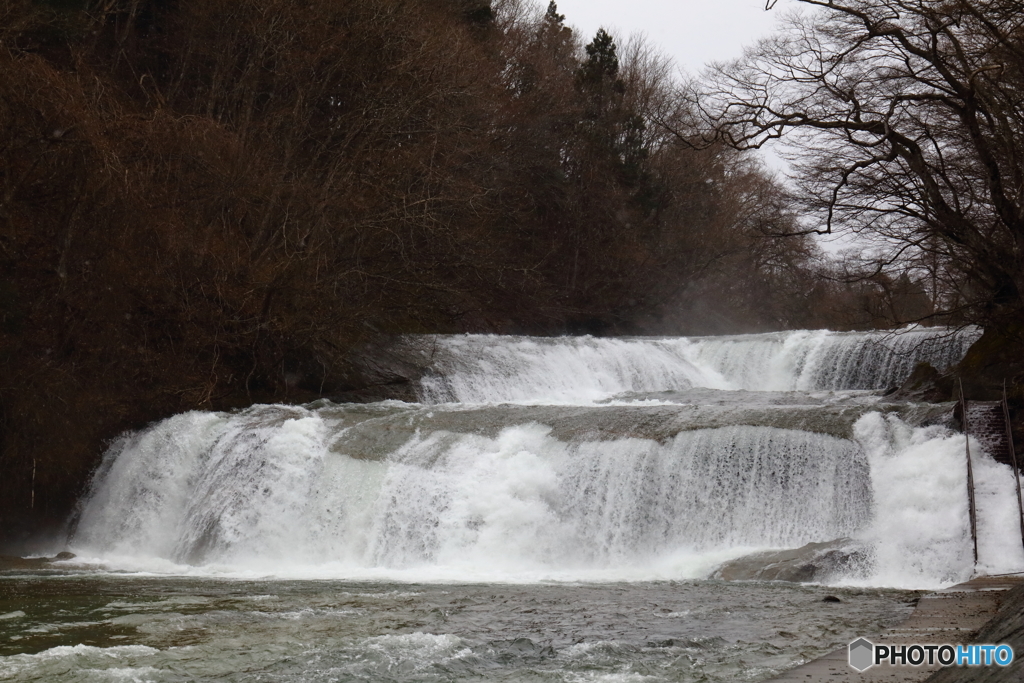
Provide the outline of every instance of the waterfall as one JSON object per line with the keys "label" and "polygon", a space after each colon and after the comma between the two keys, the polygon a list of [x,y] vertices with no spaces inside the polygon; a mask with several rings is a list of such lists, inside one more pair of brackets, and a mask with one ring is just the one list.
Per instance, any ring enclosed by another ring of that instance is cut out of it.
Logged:
{"label": "waterfall", "polygon": [[[107,452],[80,510],[71,545],[79,555],[122,568],[168,571],[469,581],[675,579],[707,577],[721,562],[758,550],[798,547],[811,543],[850,538],[869,565],[834,580],[931,588],[971,575],[962,467],[963,437],[941,426],[914,427],[875,395],[765,394],[754,400],[757,388],[887,385],[920,358],[944,365],[963,352],[962,336],[917,330],[901,342],[881,335],[810,332],[697,339],[535,339],[473,336],[430,338],[435,366],[423,385],[425,403],[334,404],[324,401],[306,406],[257,406],[235,413],[186,413],[120,437]],[[982,454],[975,466],[981,488],[983,566],[992,571],[1024,567],[1024,553],[1006,549],[1000,525],[1012,517],[1012,473]],[[678,402],[594,403],[605,396],[626,392],[682,391]]]}
{"label": "waterfall", "polygon": [[945,328],[913,328],[892,332],[842,333],[827,331],[808,331],[698,338],[630,338],[610,339],[586,337],[535,338],[474,335],[420,337],[409,342],[427,363],[427,373],[420,383],[420,398],[428,403],[567,402],[589,401],[627,392],[662,392],[701,388],[762,391],[887,389],[904,382],[918,362],[927,362],[942,371],[960,359],[981,333],[976,327],[954,332]]}
{"label": "waterfall", "polygon": [[[330,417],[308,409],[258,407],[237,415],[184,414],[122,439],[109,453],[79,522],[74,544],[93,553],[146,557],[184,564],[308,564],[338,562],[356,569],[434,566],[483,568],[501,575],[522,571],[554,575],[564,571],[616,569],[627,574],[682,554],[698,555],[751,547],[785,547],[852,534],[870,515],[870,484],[865,456],[851,441],[811,432],[741,425],[679,432],[663,442],[641,438],[561,441],[548,426],[532,423],[504,427],[493,436],[419,428],[398,447],[376,459],[366,459],[357,430],[332,428]],[[409,418],[401,411],[377,419],[399,424]]]}

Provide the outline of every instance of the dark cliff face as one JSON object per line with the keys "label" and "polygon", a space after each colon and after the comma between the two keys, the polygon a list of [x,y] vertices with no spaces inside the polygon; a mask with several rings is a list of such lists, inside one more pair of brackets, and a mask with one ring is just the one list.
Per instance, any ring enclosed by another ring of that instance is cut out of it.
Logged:
{"label": "dark cliff face", "polygon": [[955,381],[951,373],[942,374],[930,364],[922,362],[915,367],[912,373],[901,386],[889,391],[885,396],[891,400],[898,401],[943,402],[956,400]]}
{"label": "dark cliff face", "polygon": [[[959,401],[961,388],[967,401],[1001,402],[1005,391],[1013,436],[1019,463],[1024,464],[1024,324],[1012,324],[999,327],[987,328],[980,339],[973,344],[959,364],[946,373],[942,373],[926,363],[920,363],[902,386],[886,394],[889,400],[934,402]],[[962,424],[959,406],[954,417],[957,427]]]}
{"label": "dark cliff face", "polygon": [[1002,396],[1004,382],[1008,399],[1019,408],[1024,402],[1024,321],[997,327],[987,328],[982,336],[971,348],[958,366],[956,374],[962,378],[965,395],[972,400],[999,400]]}
{"label": "dark cliff face", "polygon": [[987,329],[980,340],[973,345],[953,374],[962,380],[964,395],[968,400],[985,401],[1001,401],[1005,388],[1014,442],[1019,464],[1024,460],[1024,322],[1017,322],[998,328]]}

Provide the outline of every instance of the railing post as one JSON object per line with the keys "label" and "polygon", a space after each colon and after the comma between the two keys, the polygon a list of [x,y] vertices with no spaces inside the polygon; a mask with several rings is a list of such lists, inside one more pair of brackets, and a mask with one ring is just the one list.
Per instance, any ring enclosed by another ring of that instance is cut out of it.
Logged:
{"label": "railing post", "polygon": [[1007,442],[1012,464],[1020,517],[1020,524],[1022,543],[1024,545],[1024,502],[1022,502],[1022,496],[1020,480],[1020,472],[1016,458],[1006,392],[1005,379],[1003,380],[1003,387],[1002,404],[1007,435]]}
{"label": "railing post", "polygon": [[969,513],[975,569],[978,561],[977,526],[976,507],[973,472],[969,443],[969,430],[968,405],[963,392],[962,381],[958,379],[966,450],[967,470],[967,483],[969,506]]}

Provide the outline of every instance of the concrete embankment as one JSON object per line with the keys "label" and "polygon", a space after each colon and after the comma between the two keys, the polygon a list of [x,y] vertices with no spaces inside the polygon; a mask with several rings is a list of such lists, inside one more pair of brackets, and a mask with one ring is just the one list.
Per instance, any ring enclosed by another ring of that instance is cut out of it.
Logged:
{"label": "concrete embankment", "polygon": [[1016,587],[1002,595],[999,610],[995,617],[985,624],[972,642],[984,643],[1009,644],[1015,652],[1015,661],[1008,667],[993,667],[971,668],[958,667],[943,669],[928,679],[928,683],[996,683],[1024,681],[1024,583],[1018,580]]}
{"label": "concrete embankment", "polygon": [[943,667],[939,665],[903,666],[879,665],[860,673],[848,665],[848,648],[844,647],[774,678],[771,682],[832,683],[918,683],[1020,683],[1024,678],[1024,577],[982,577],[922,597],[914,612],[906,621],[879,634],[862,634],[876,644],[894,645],[923,644],[1004,643],[1013,646],[1016,658],[1010,667]]}

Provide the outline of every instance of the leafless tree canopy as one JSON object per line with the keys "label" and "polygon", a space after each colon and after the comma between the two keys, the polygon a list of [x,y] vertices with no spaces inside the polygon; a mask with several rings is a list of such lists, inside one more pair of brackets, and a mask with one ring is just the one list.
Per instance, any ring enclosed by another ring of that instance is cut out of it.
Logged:
{"label": "leafless tree canopy", "polygon": [[783,136],[795,151],[802,199],[819,221],[804,228],[812,232],[851,231],[873,242],[878,269],[896,265],[929,277],[945,309],[958,310],[972,320],[991,324],[1019,319],[1024,291],[1024,4],[1015,0],[855,0],[841,1],[799,0],[807,11],[789,16],[783,31],[749,51],[743,61],[711,68],[694,100],[709,135],[740,149],[760,147]]}

